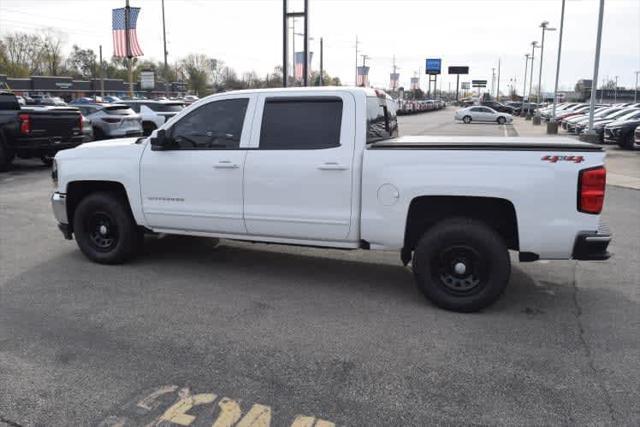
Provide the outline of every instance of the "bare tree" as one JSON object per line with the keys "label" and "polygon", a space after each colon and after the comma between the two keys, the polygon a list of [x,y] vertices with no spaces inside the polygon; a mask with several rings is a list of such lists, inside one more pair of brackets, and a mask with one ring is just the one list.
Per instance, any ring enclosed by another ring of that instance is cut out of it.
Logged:
{"label": "bare tree", "polygon": [[43,59],[45,63],[46,70],[49,75],[55,76],[59,75],[61,67],[63,63],[63,58],[62,49],[64,45],[65,35],[59,31],[49,28],[43,32],[41,37],[42,41]]}

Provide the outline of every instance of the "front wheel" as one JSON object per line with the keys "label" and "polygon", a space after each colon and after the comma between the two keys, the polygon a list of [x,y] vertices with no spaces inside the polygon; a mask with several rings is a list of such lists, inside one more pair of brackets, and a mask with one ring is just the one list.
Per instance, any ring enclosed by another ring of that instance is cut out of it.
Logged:
{"label": "front wheel", "polygon": [[415,249],[413,261],[413,268],[417,285],[427,299],[444,309],[460,312],[472,312],[480,310],[490,305],[498,299],[508,283],[511,265],[507,247],[499,234],[483,222],[467,218],[456,218],[440,222],[433,226],[422,236]]}
{"label": "front wheel", "polygon": [[503,117],[501,116],[497,118],[497,123],[500,125],[504,125],[506,123],[506,119]]}
{"label": "front wheel", "polygon": [[472,119],[470,116],[465,116],[463,117],[463,121],[466,125],[467,124],[471,123]]}
{"label": "front wheel", "polygon": [[633,149],[635,144],[634,143],[634,136],[632,131],[628,136],[619,143],[618,144],[621,148],[629,150]]}
{"label": "front wheel", "polygon": [[139,251],[142,244],[143,234],[134,221],[126,201],[116,194],[107,192],[98,192],[87,195],[77,206],[73,219],[73,231],[78,245],[84,255],[94,262],[105,264],[117,264],[122,263],[134,257]]}

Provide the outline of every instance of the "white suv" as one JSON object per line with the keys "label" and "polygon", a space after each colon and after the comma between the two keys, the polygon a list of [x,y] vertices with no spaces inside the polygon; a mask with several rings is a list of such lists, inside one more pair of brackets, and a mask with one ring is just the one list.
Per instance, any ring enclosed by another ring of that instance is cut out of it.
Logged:
{"label": "white suv", "polygon": [[181,111],[184,107],[184,103],[180,101],[165,101],[143,100],[129,100],[121,102],[126,105],[127,105],[137,113],[139,113],[142,119],[143,134],[146,136],[150,135],[153,130],[159,128],[167,121]]}

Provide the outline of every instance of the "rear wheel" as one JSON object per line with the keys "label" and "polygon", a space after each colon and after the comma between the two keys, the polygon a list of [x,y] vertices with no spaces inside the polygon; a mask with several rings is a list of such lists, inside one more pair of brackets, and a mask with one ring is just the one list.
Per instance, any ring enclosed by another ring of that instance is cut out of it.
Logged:
{"label": "rear wheel", "polygon": [[632,131],[628,136],[618,143],[618,144],[621,148],[630,150],[634,148],[634,136]]}
{"label": "rear wheel", "polygon": [[87,196],[81,200],[76,209],[73,219],[73,230],[78,245],[84,255],[93,261],[104,264],[117,264],[122,263],[134,257],[141,248],[143,237],[142,231],[137,227],[125,200],[114,193],[102,192],[96,192]]}
{"label": "rear wheel", "polygon": [[6,148],[0,136],[0,171],[7,171],[10,167],[12,161],[14,157],[14,154]]}
{"label": "rear wheel", "polygon": [[497,122],[499,125],[503,125],[507,122],[506,121],[505,117],[501,116],[497,118]]}
{"label": "rear wheel", "polygon": [[93,136],[95,141],[107,139],[105,134],[100,128],[94,127],[93,130]]}
{"label": "rear wheel", "polygon": [[53,162],[53,156],[52,156],[49,154],[43,154],[40,158],[42,162],[45,166],[52,166]]}
{"label": "rear wheel", "polygon": [[471,123],[472,119],[470,115],[469,117],[468,115],[463,117],[463,121],[466,125],[467,124]]}
{"label": "rear wheel", "polygon": [[456,218],[443,221],[430,228],[422,237],[415,248],[413,266],[417,286],[428,299],[441,308],[461,312],[473,312],[483,309],[497,300],[507,285],[510,274],[510,260],[507,247],[499,234],[483,222],[467,218]]}

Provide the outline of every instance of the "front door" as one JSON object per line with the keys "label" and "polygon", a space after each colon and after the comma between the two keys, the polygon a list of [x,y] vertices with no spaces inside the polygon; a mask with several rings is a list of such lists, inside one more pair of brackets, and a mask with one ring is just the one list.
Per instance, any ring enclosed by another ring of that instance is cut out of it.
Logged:
{"label": "front door", "polygon": [[255,105],[255,95],[218,97],[179,118],[166,132],[172,143],[167,149],[156,151],[148,143],[141,161],[141,191],[143,211],[148,224],[152,229],[246,234],[243,217],[243,178],[247,146],[250,137],[251,119]]}
{"label": "front door", "polygon": [[347,238],[351,224],[353,165],[355,130],[355,102],[351,94],[336,93],[319,96],[274,96],[264,95],[259,99],[257,117],[261,117],[261,126],[257,126],[252,138],[252,149],[248,151],[245,167],[245,222],[249,234],[286,238],[314,240],[342,240]]}

